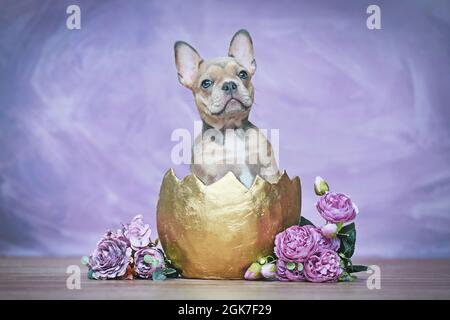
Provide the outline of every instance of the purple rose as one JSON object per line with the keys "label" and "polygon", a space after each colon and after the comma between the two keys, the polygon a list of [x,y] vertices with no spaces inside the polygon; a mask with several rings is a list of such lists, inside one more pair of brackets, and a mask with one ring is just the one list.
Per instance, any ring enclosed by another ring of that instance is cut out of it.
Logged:
{"label": "purple rose", "polygon": [[354,205],[349,197],[343,194],[339,193],[332,192],[328,192],[317,201],[316,206],[319,213],[327,222],[336,223],[340,223],[347,222],[353,220],[356,216],[358,212],[356,205]]}
{"label": "purple rose", "polygon": [[164,257],[162,253],[158,249],[152,248],[145,248],[137,251],[134,256],[135,269],[135,273],[138,277],[148,279],[146,278],[151,278],[153,273],[157,270],[165,267]]}
{"label": "purple rose", "polygon": [[303,281],[305,280],[305,276],[303,270],[303,263],[286,262],[282,260],[278,259],[276,264],[277,270],[277,279],[280,281]]}
{"label": "purple rose", "polygon": [[128,240],[132,249],[136,250],[136,251],[149,245],[151,241],[150,239],[151,231],[149,224],[144,224],[142,215],[137,215],[132,219],[130,223],[123,226],[123,234]]}
{"label": "purple rose", "polygon": [[336,238],[326,238],[322,233],[321,229],[317,228],[318,227],[308,226],[312,229],[311,230],[314,235],[317,246],[316,245],[317,249],[329,249],[334,251],[338,250],[340,246],[340,242],[339,238],[335,237]]}
{"label": "purple rose", "polygon": [[310,256],[306,261],[304,267],[304,273],[307,280],[313,282],[333,282],[337,281],[342,272],[340,265],[340,259],[336,252],[328,249],[321,249]]}
{"label": "purple rose", "polygon": [[131,254],[131,250],[128,246],[126,241],[123,237],[119,236],[109,230],[98,243],[97,247],[89,258],[89,265],[92,272],[92,277],[95,279],[109,279],[118,278],[124,276],[127,270]]}
{"label": "purple rose", "polygon": [[284,231],[276,235],[275,242],[275,246],[274,250],[276,255],[278,258],[287,262],[302,262],[310,253],[315,251],[317,247],[315,236],[311,226],[299,226],[295,225],[288,228]]}

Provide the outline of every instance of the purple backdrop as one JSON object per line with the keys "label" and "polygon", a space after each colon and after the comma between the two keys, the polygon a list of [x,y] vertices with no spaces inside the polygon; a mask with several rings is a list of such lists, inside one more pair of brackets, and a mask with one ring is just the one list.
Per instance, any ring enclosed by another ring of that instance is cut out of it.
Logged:
{"label": "purple backdrop", "polygon": [[[311,187],[315,175],[323,175],[335,190],[350,194],[359,207],[357,256],[450,257],[450,107],[450,3],[445,1],[238,1],[16,1],[0,1],[0,255],[80,255],[90,253],[105,229],[117,227],[137,213],[142,213],[153,226],[160,182],[165,171],[171,166],[172,131],[177,128],[193,129],[193,121],[198,119],[191,93],[177,83],[172,44],[180,38],[194,45],[205,58],[225,55],[231,36],[240,28],[247,28],[253,37],[258,68],[254,80],[257,98],[250,118],[261,128],[280,128],[280,164],[291,176],[300,175],[304,187],[303,214],[315,222],[321,222],[313,209],[315,198]],[[77,3],[81,6],[82,30],[69,31],[66,27],[66,6]],[[367,30],[366,9],[369,4],[380,4],[382,15],[382,30]],[[188,173],[188,166],[176,166],[178,177]]]}

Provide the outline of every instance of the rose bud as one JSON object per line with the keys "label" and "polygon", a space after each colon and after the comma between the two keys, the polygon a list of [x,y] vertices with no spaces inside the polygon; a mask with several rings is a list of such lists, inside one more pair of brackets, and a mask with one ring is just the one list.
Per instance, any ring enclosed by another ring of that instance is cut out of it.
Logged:
{"label": "rose bud", "polygon": [[244,278],[247,280],[256,280],[261,278],[261,272],[262,266],[257,262],[253,262],[255,263],[252,263],[245,273]]}
{"label": "rose bud", "polygon": [[329,191],[329,187],[327,183],[322,177],[318,176],[315,178],[314,189],[316,195],[321,196],[328,192]]}
{"label": "rose bud", "polygon": [[336,224],[332,223],[327,223],[329,224],[325,224],[321,229],[321,232],[324,237],[329,238],[335,238],[338,231],[338,227]]}
{"label": "rose bud", "polygon": [[275,262],[271,262],[263,265],[262,265],[261,269],[261,273],[264,278],[270,280],[275,280],[276,278],[276,270],[277,270]]}

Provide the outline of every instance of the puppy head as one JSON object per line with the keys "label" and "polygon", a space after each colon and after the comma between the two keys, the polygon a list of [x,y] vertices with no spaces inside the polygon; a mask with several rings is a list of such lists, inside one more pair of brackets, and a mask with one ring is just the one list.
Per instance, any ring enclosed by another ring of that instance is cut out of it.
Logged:
{"label": "puppy head", "polygon": [[253,103],[254,91],[251,79],[256,70],[256,63],[254,57],[252,40],[247,30],[240,30],[232,38],[229,49],[228,56],[209,60],[203,60],[194,48],[185,42],[179,41],[175,43],[175,61],[180,83],[192,91],[201,117],[205,122],[216,129],[240,127],[243,120],[247,118]]}

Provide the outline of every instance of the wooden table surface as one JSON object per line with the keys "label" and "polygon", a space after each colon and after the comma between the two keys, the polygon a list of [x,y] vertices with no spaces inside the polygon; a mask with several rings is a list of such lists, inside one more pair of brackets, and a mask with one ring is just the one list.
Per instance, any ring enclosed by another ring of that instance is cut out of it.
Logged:
{"label": "wooden table surface", "polygon": [[[316,284],[310,283],[292,283],[261,281],[175,279],[163,281],[139,280],[114,280],[102,281],[88,280],[86,276],[87,268],[80,263],[80,259],[74,258],[4,258],[0,259],[0,299],[332,299],[450,299],[450,260],[362,260],[357,263],[375,264],[381,267],[381,289],[368,290],[366,283],[369,274],[364,272],[358,274],[359,279],[351,283]],[[66,285],[68,275],[66,271],[69,265],[78,265],[81,269],[81,289],[69,290]]]}

